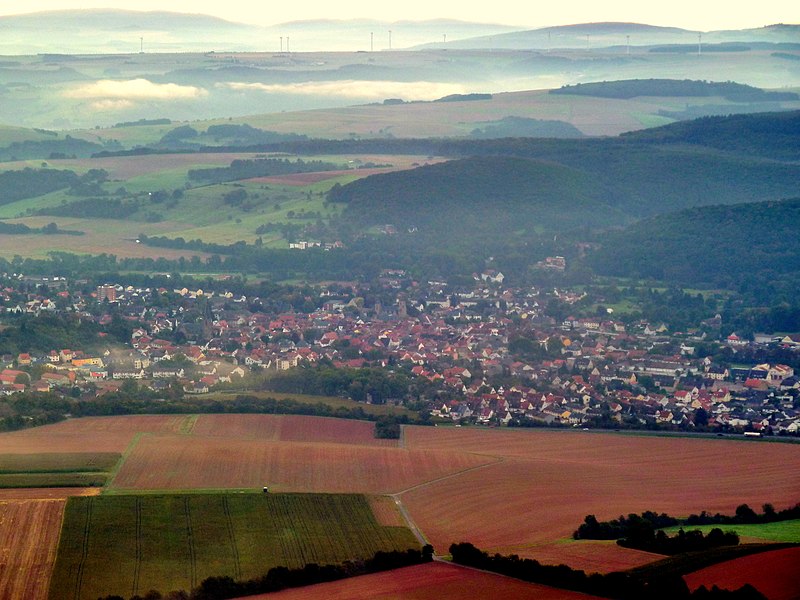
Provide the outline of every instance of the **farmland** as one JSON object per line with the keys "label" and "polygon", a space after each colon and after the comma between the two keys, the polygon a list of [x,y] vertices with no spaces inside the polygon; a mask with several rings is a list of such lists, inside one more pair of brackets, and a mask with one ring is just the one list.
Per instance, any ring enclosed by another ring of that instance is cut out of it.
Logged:
{"label": "farmland", "polygon": [[[683,530],[696,529],[702,531],[707,534],[710,530],[716,527],[728,531],[735,531],[742,538],[749,541],[767,541],[800,543],[800,519],[759,524],[730,524],[718,525],[684,526]],[[673,536],[679,527],[665,528],[666,533]]]}
{"label": "farmland", "polygon": [[0,496],[0,598],[23,598],[31,600],[46,600],[52,566],[55,557],[65,500],[13,500],[5,499]]}
{"label": "farmland", "polygon": [[154,590],[188,589],[211,575],[229,575],[238,579],[258,577],[274,566],[300,567],[308,563],[324,564],[369,557],[379,550],[404,550],[418,545],[409,530],[401,527],[385,527],[378,524],[366,499],[355,495],[283,495],[252,493],[242,494],[143,495],[76,498],[69,501],[51,588],[51,599],[92,599],[112,592],[127,595]]}
{"label": "farmland", "polygon": [[[256,510],[251,503],[264,502],[265,495],[253,492],[269,485],[272,499],[287,493],[360,493],[380,496],[361,500],[375,525],[397,528],[406,524],[401,508],[439,553],[445,553],[450,543],[468,540],[492,552],[510,553],[602,573],[652,563],[656,555],[620,547],[612,542],[573,541],[570,535],[588,513],[606,520],[625,513],[652,510],[683,516],[702,511],[731,513],[741,502],[756,506],[769,502],[780,508],[794,502],[800,485],[796,445],[711,438],[678,438],[598,432],[405,426],[401,442],[372,438],[373,423],[295,415],[199,415],[84,418],[30,430],[0,435],[0,452],[10,468],[46,462],[47,453],[64,451],[91,453],[123,453],[98,499],[72,499],[66,527],[78,533],[86,528],[88,506],[93,506],[89,520],[98,519],[98,535],[110,535],[106,521],[137,515],[137,505],[148,528],[166,527],[173,552],[182,562],[133,565],[118,579],[119,593],[132,594],[134,571],[140,578],[139,591],[150,589],[145,581],[172,576],[169,585],[188,587],[193,580],[187,560],[186,508],[208,527],[192,529],[194,537],[229,539],[218,514],[224,497],[233,514]],[[209,555],[199,541],[195,547],[196,579],[216,569],[235,569],[234,550]],[[240,550],[257,542],[236,530],[240,573],[251,573],[262,567]],[[285,552],[299,542],[259,528]],[[749,487],[745,484],[754,468],[770,480],[770,486]],[[137,554],[135,538],[123,538],[117,552]],[[56,497],[58,490],[29,490],[20,497]],[[99,548],[91,543],[86,551],[86,569],[102,569],[90,556]],[[136,521],[116,527],[116,533],[136,531]],[[84,552],[74,542],[70,561],[80,560]],[[79,459],[64,458],[63,468],[79,467]],[[320,559],[322,550],[308,549],[305,556]],[[277,527],[273,519],[261,519],[259,527]],[[140,553],[156,542],[141,540]],[[81,490],[62,490],[61,498]],[[76,582],[60,585],[74,591]]]}
{"label": "farmland", "polygon": [[73,453],[69,454],[47,453],[30,455],[20,454],[8,454],[0,456],[0,488],[71,487],[99,487],[105,483],[108,473],[121,457],[116,453]]}
{"label": "farmland", "polygon": [[795,547],[750,555],[707,567],[683,577],[691,590],[703,585],[710,589],[714,584],[723,589],[737,589],[748,582],[764,594],[770,600],[792,600],[800,597],[800,583],[797,576],[797,566],[800,562],[800,548]]}
{"label": "farmland", "polygon": [[[741,502],[759,506],[766,501],[785,506],[795,502],[800,481],[796,470],[798,459],[795,446],[764,443],[754,447],[745,443],[706,439],[672,439],[604,433],[535,431],[427,430],[423,428],[406,428],[405,444],[408,449],[436,447],[493,454],[503,458],[502,462],[423,486],[403,494],[402,499],[416,522],[436,549],[446,548],[453,542],[468,540],[489,550],[537,558],[541,553],[555,562],[568,559],[573,567],[605,570],[649,562],[653,556],[608,546],[601,554],[577,550],[583,542],[558,542],[568,537],[589,513],[603,519],[648,509],[682,516],[703,510],[730,512]],[[771,482],[769,489],[744,486],[752,469],[759,469]],[[445,516],[437,507],[450,506]]]}
{"label": "farmland", "polygon": [[394,600],[398,599],[421,600],[461,600],[465,598],[512,598],[520,600],[590,600],[593,596],[520,581],[489,573],[466,569],[448,563],[435,562],[426,564],[375,574],[265,595],[255,596],[249,600],[302,600],[310,598],[323,598],[327,600]]}
{"label": "farmland", "polygon": [[327,492],[390,493],[469,469],[491,463],[496,459],[465,453],[424,451],[412,451],[382,446],[363,446],[337,443],[279,442],[219,437],[147,435],[141,437],[120,469],[111,486],[111,490],[177,490],[214,488],[255,488],[267,485],[280,491],[305,492]]}

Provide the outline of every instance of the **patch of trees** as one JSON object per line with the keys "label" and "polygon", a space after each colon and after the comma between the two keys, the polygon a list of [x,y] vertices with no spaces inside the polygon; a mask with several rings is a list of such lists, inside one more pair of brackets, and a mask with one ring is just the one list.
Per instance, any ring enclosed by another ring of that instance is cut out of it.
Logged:
{"label": "patch of trees", "polygon": [[189,125],[184,125],[171,130],[163,135],[159,143],[162,144],[167,144],[197,137],[199,135],[197,131]]}
{"label": "patch of trees", "polygon": [[767,503],[762,506],[762,513],[758,513],[746,504],[739,505],[736,509],[734,515],[723,515],[719,513],[712,515],[704,511],[699,514],[692,514],[685,520],[685,524],[690,525],[724,524],[728,525],[743,524],[761,524],[789,520],[800,519],[800,503],[786,509],[777,511],[772,504]]}
{"label": "patch of trees", "polygon": [[[167,597],[156,591],[152,591],[144,596],[132,596],[129,600],[159,600],[167,598],[186,600],[223,600],[273,592],[327,582],[430,562],[433,556],[433,548],[427,544],[422,550],[410,549],[403,551],[379,551],[371,558],[361,561],[349,561],[336,565],[321,565],[311,563],[299,568],[275,567],[269,570],[266,575],[248,580],[238,581],[229,576],[216,576],[205,579],[191,592],[171,592]],[[122,596],[110,595],[98,600],[124,600]]]}
{"label": "patch of trees", "polygon": [[8,204],[23,199],[37,197],[48,193],[67,188],[75,183],[79,177],[71,170],[37,169],[27,168],[22,170],[0,172],[0,205]]}
{"label": "patch of trees", "polygon": [[624,547],[665,555],[673,555],[682,553],[703,551],[724,546],[738,546],[740,537],[733,531],[724,532],[718,528],[714,528],[705,536],[701,530],[685,531],[681,528],[675,536],[668,536],[663,530],[655,531],[650,527],[633,528],[626,537],[617,540],[617,544]]}
{"label": "patch of trees", "polygon": [[271,377],[264,382],[264,389],[276,392],[348,397],[360,402],[370,402],[374,404],[384,404],[389,400],[406,398],[412,382],[411,377],[402,372],[392,372],[379,368],[362,368],[358,369],[326,367],[304,367],[294,368]]}
{"label": "patch of trees", "polygon": [[189,180],[207,183],[219,183],[259,177],[312,172],[338,170],[342,166],[318,160],[306,161],[299,159],[293,161],[286,159],[271,158],[269,159],[254,159],[250,160],[240,159],[232,161],[229,167],[223,167],[196,169],[189,170],[188,175]]}
{"label": "patch of trees", "polygon": [[299,134],[287,134],[255,128],[247,124],[220,124],[218,125],[212,125],[207,128],[205,135],[213,137],[218,141],[222,139],[233,138],[237,143],[250,144],[264,144],[305,140],[307,136]]}
{"label": "patch of trees", "polygon": [[57,223],[50,223],[40,228],[33,228],[21,223],[8,223],[0,220],[0,234],[20,235],[35,234],[56,235],[54,234],[77,235],[83,235],[84,233],[80,231],[59,229]]}
{"label": "patch of trees", "polygon": [[673,573],[640,577],[624,572],[587,575],[583,570],[576,570],[564,565],[543,565],[534,559],[523,559],[516,555],[503,556],[499,554],[489,555],[468,542],[451,545],[449,550],[455,563],[497,573],[522,580],[614,599],[631,600],[646,598],[653,600],[675,600],[686,598],[762,599],[766,598],[749,584],[735,591],[700,588],[692,593],[681,576]]}
{"label": "patch of trees", "polygon": [[104,198],[88,198],[61,205],[43,208],[36,211],[39,215],[101,219],[124,219],[131,216],[139,210],[139,204],[135,201],[125,201],[120,199]]}
{"label": "patch of trees", "polygon": [[[731,82],[713,82],[697,80],[653,79],[636,79],[605,82],[580,83],[573,85],[567,85],[549,92],[553,94],[564,94],[623,99],[628,99],[641,96],[664,97],[701,97],[718,96],[734,102],[748,102],[768,100],[779,101],[792,101],[800,99],[798,94],[790,92],[770,92],[748,85]],[[696,45],[691,47],[696,51]]]}
{"label": "patch of trees", "polygon": [[569,122],[554,120],[542,120],[529,118],[509,116],[497,121],[487,123],[481,128],[476,128],[470,132],[470,137],[477,139],[486,139],[510,137],[572,138],[579,138],[584,137],[582,132]]}
{"label": "patch of trees", "polygon": [[678,525],[679,520],[664,513],[660,514],[650,511],[644,511],[641,515],[631,514],[627,517],[621,516],[617,520],[599,522],[594,515],[586,515],[584,522],[573,534],[573,539],[613,540],[634,535],[633,531],[647,527],[651,530]]}
{"label": "patch of trees", "polygon": [[111,127],[116,128],[130,127],[137,126],[148,126],[167,125],[171,124],[171,120],[167,118],[147,119],[143,118],[135,121],[129,121],[116,123]]}
{"label": "patch of trees", "polygon": [[453,94],[445,96],[433,101],[436,102],[458,102],[467,101],[490,100],[492,99],[492,94],[488,93],[470,93],[468,94]]}
{"label": "patch of trees", "polygon": [[84,158],[103,150],[102,145],[76,138],[66,135],[64,139],[59,139],[38,141],[28,140],[13,143],[4,148],[0,148],[0,161],[58,158],[66,158],[70,157]]}

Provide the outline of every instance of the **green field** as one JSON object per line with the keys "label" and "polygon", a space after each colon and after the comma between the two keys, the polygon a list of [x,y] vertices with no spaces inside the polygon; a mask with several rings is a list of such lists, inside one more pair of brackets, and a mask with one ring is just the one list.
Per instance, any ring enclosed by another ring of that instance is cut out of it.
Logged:
{"label": "green field", "polygon": [[118,453],[42,453],[38,454],[7,454],[0,456],[0,488],[41,487],[94,487],[104,485],[109,473],[121,457]]}
{"label": "green field", "polygon": [[[706,534],[713,528],[719,528],[725,531],[736,531],[740,538],[751,538],[770,541],[800,543],[800,519],[761,524],[710,525],[696,526],[683,526],[684,531],[699,530]],[[680,527],[672,527],[663,530],[671,536],[677,533]]]}
{"label": "green field", "polygon": [[209,576],[228,575],[236,579],[247,579],[263,575],[274,566],[299,567],[309,563],[326,564],[370,557],[377,551],[403,550],[420,546],[407,528],[382,526],[377,523],[366,497],[359,495],[220,493],[216,494],[131,495],[70,498],[67,504],[50,592],[50,600],[91,599],[115,593],[126,597],[156,589],[164,593],[178,589],[188,590]]}

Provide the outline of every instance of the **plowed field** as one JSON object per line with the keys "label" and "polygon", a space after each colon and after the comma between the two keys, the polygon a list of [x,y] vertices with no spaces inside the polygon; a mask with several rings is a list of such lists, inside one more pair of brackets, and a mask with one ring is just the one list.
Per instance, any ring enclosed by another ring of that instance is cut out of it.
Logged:
{"label": "plowed field", "polygon": [[147,416],[102,417],[74,419],[55,424],[0,435],[0,453],[29,454],[55,452],[74,453],[97,452],[122,452],[138,432],[179,432],[182,425],[189,417],[185,416]]}
{"label": "plowed field", "polygon": [[702,585],[709,589],[714,585],[723,589],[737,589],[747,583],[751,584],[770,600],[797,600],[800,596],[800,578],[798,574],[798,565],[800,565],[800,548],[791,548],[750,555],[708,567],[683,577],[692,591]]}
{"label": "plowed field", "polygon": [[[703,510],[731,513],[742,502],[758,507],[767,501],[781,507],[795,503],[800,485],[800,453],[795,445],[707,439],[671,438],[563,431],[507,431],[408,427],[405,432],[406,448],[474,451],[506,458],[502,462],[420,487],[401,496],[416,524],[440,553],[452,543],[467,540],[484,549],[539,558],[538,547],[548,562],[567,562],[574,567],[601,571],[648,562],[652,557],[611,546],[598,553],[579,550],[581,543],[552,544],[557,540],[567,538],[589,513],[602,520],[633,512],[654,510],[680,516]],[[752,473],[759,473],[759,480],[769,482],[768,486],[749,486]]]}
{"label": "plowed field", "polygon": [[236,488],[250,488],[268,486],[276,491],[317,492],[393,493],[419,484],[492,462],[496,459],[466,453],[423,451],[409,451],[397,448],[360,446],[356,445],[289,442],[276,442],[248,439],[153,434],[141,437],[114,479],[113,487],[126,490]]}
{"label": "plowed field", "polygon": [[34,600],[46,600],[54,561],[65,503],[65,500],[0,500],[0,598]]}
{"label": "plowed field", "polygon": [[200,415],[191,431],[192,435],[248,439],[257,439],[273,441],[335,443],[377,446],[397,446],[397,440],[383,440],[374,438],[374,426],[372,422],[321,417],[312,417],[296,415],[239,415]]}
{"label": "plowed field", "polygon": [[426,564],[380,573],[274,593],[249,597],[248,600],[306,600],[310,598],[330,600],[462,600],[466,598],[473,600],[513,599],[518,600],[591,600],[594,596],[528,583],[494,574],[477,571],[442,562],[434,562]]}

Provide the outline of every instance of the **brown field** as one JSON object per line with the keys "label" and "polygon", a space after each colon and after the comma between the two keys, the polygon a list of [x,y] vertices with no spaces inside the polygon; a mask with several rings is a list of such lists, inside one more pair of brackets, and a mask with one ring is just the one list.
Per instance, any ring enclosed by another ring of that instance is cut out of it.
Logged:
{"label": "brown field", "polygon": [[256,488],[266,485],[280,492],[345,492],[382,494],[394,492],[492,462],[494,459],[465,453],[421,451],[408,451],[398,448],[295,442],[283,442],[189,435],[165,435],[154,434],[141,437],[120,469],[112,485],[119,490],[145,490],[239,488]]}
{"label": "brown field", "polygon": [[800,596],[800,577],[798,577],[798,565],[800,565],[800,546],[746,556],[705,568],[685,576],[685,580],[690,589],[694,590],[702,585],[709,589],[714,585],[723,589],[737,589],[748,583],[752,585],[770,600],[797,600]]}
{"label": "brown field", "polygon": [[442,562],[434,562],[396,570],[267,594],[248,597],[248,600],[305,600],[309,598],[323,598],[327,600],[461,600],[467,597],[474,600],[493,599],[540,600],[589,600],[596,597],[584,594],[528,583],[494,574],[473,570]]}
{"label": "brown field", "polygon": [[59,423],[0,435],[0,453],[28,454],[54,452],[123,452],[137,433],[172,432],[179,432],[182,425],[189,417],[184,415],[176,416],[145,415],[141,416],[101,417],[73,419]]}
{"label": "brown field", "polygon": [[199,415],[191,433],[197,436],[223,437],[242,439],[256,439],[270,441],[331,443],[395,447],[398,440],[383,440],[374,438],[374,426],[372,422],[319,417],[311,417],[296,415]]}
{"label": "brown field", "polygon": [[14,500],[64,500],[69,497],[78,496],[92,496],[99,495],[101,488],[24,488],[0,489],[0,502]]}
{"label": "brown field", "polygon": [[59,536],[65,500],[2,500],[0,504],[0,598],[17,598],[31,600],[46,599]]}
{"label": "brown field", "polygon": [[[467,452],[478,452],[503,458],[502,462],[410,490],[401,497],[417,525],[439,552],[445,552],[452,542],[469,541],[484,549],[539,558],[539,551],[552,562],[569,561],[573,567],[602,571],[651,561],[651,556],[610,546],[601,553],[581,550],[587,542],[554,544],[558,540],[568,538],[587,514],[594,514],[601,520],[646,509],[680,516],[703,510],[732,513],[736,506],[744,502],[756,507],[768,501],[780,505],[795,503],[800,485],[800,453],[795,445],[708,439],[673,438],[564,431],[521,431],[406,427],[406,448],[451,450],[460,447]],[[749,486],[753,472],[770,486]]]}

